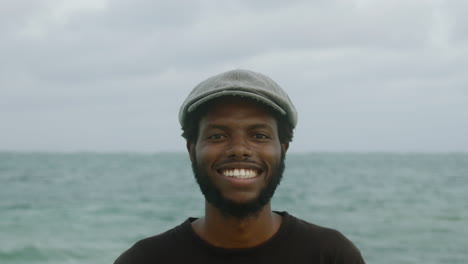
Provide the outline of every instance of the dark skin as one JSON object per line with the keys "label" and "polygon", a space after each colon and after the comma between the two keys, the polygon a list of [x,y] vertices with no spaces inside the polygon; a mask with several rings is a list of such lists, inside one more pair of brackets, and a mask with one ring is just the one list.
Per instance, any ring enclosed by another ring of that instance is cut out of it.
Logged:
{"label": "dark skin", "polygon": [[[256,199],[271,178],[281,159],[281,151],[287,152],[289,144],[279,142],[277,120],[267,111],[263,105],[233,97],[228,97],[216,103],[200,121],[197,142],[188,142],[187,147],[191,160],[197,163],[198,167],[204,170],[214,184],[222,193],[223,197],[240,204]],[[270,202],[263,207],[255,216],[244,218],[238,218],[222,214],[219,209],[205,201],[205,216],[196,220],[192,224],[194,231],[203,239],[214,246],[226,248],[247,248],[259,245],[271,238],[278,231],[282,220],[280,216],[272,211]],[[233,170],[240,169],[252,170],[256,172],[254,177],[248,179],[225,176],[224,172]]]}

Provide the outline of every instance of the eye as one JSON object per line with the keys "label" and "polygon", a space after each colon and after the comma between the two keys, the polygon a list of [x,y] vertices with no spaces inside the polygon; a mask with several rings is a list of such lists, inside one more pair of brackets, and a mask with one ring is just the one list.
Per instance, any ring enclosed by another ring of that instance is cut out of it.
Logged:
{"label": "eye", "polygon": [[263,140],[271,138],[267,135],[263,133],[256,133],[252,136],[256,139],[258,139]]}
{"label": "eye", "polygon": [[214,135],[210,135],[208,138],[209,140],[213,140],[215,141],[223,139],[225,136],[221,134],[212,134]]}

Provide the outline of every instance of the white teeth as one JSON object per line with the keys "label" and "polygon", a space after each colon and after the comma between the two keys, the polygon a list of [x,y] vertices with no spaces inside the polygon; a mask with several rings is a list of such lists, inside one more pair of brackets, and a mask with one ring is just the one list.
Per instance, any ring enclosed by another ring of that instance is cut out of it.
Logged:
{"label": "white teeth", "polygon": [[230,177],[241,178],[252,178],[258,175],[256,170],[244,169],[231,169],[229,170],[224,170],[222,171],[223,175]]}
{"label": "white teeth", "polygon": [[245,177],[246,175],[246,171],[244,170],[240,170],[240,175],[241,177]]}

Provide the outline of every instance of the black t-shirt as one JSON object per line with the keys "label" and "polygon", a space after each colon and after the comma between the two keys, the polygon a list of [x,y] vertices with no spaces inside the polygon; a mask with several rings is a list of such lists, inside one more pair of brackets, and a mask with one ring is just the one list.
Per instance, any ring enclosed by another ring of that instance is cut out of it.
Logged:
{"label": "black t-shirt", "polygon": [[125,252],[116,260],[114,264],[150,264],[169,263],[173,264],[184,263],[202,263],[206,264],[213,263],[240,263],[244,264],[253,263],[266,263],[270,264],[279,263],[351,263],[365,263],[358,249],[345,237],[339,232],[335,230],[318,226],[304,221],[294,217],[285,212],[280,212],[283,218],[282,223],[277,233],[270,239],[258,246],[250,248],[234,249],[229,249],[216,247],[201,239],[192,229],[191,224],[196,218],[190,218],[180,225],[164,233],[141,240]]}

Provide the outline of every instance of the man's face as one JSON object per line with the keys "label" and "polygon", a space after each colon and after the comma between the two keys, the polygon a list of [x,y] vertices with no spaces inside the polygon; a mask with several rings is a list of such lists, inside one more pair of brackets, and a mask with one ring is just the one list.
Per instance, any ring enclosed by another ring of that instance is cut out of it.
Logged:
{"label": "man's face", "polygon": [[279,140],[277,123],[274,117],[267,111],[266,107],[260,104],[234,97],[227,97],[216,102],[200,120],[197,140],[195,144],[189,143],[188,147],[196,179],[207,201],[226,215],[241,218],[252,216],[259,212],[270,200],[281,179],[284,168],[284,154],[287,150],[288,144],[281,144]]}

